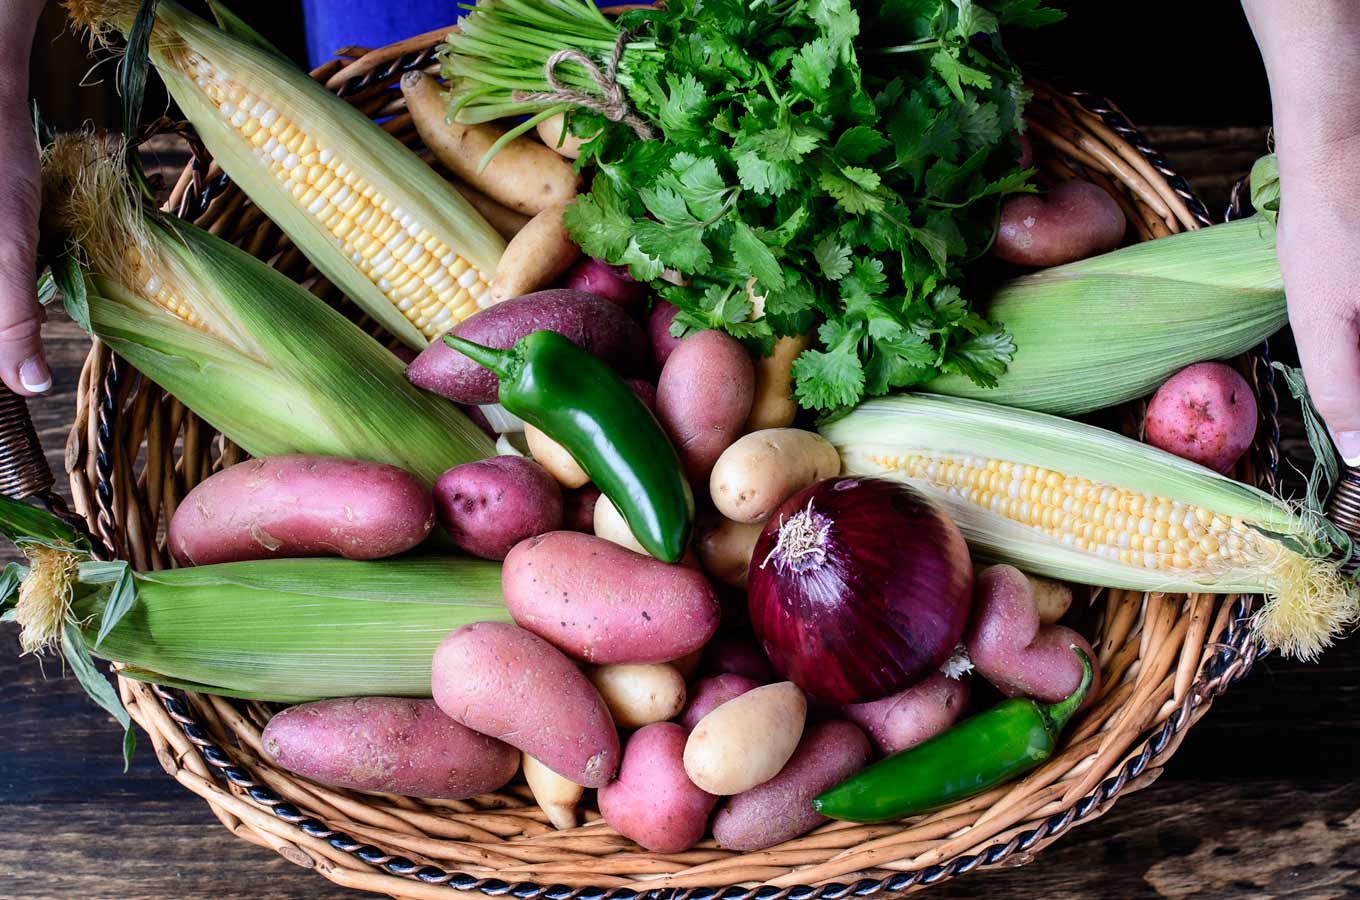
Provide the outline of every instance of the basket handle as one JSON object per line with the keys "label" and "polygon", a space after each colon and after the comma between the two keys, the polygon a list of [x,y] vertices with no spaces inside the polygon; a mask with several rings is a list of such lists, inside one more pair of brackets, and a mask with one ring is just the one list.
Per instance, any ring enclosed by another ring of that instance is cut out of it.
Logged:
{"label": "basket handle", "polygon": [[33,496],[50,497],[56,479],[47,462],[33,422],[26,398],[0,383],[0,492],[17,499]]}

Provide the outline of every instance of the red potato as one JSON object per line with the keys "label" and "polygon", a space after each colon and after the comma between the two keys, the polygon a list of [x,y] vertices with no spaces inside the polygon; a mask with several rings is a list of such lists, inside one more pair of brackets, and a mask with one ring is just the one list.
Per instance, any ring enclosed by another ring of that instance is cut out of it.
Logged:
{"label": "red potato", "polygon": [[1042,196],[1022,194],[1009,197],[1002,204],[998,231],[992,252],[1002,260],[1024,266],[1045,267],[1076,261],[1114,249],[1122,241],[1126,226],[1124,214],[1116,201],[1100,187],[1082,180],[1069,180],[1058,185]]}
{"label": "red potato", "polygon": [[773,670],[764,652],[750,637],[723,636],[711,642],[706,648],[700,666],[700,671],[705,674],[738,674],[762,684],[769,683],[773,678]]}
{"label": "red potato", "polygon": [[519,754],[509,745],[473,731],[445,715],[432,700],[384,697],[362,697],[318,701],[285,709],[270,720],[260,737],[264,755],[272,762],[309,780],[334,787],[440,799],[464,799],[500,789],[513,778],[519,767]]}
{"label": "red potato", "polygon": [[638,398],[649,411],[655,413],[656,397],[656,387],[651,383],[641,378],[628,378],[624,380]]}
{"label": "red potato", "polygon": [[658,853],[677,853],[691,848],[702,839],[707,829],[708,818],[718,798],[698,788],[687,776],[682,762],[687,736],[686,730],[675,724],[662,722],[642,727],[628,740],[617,780],[600,789],[598,796],[600,812],[606,823],[647,850]]}
{"label": "red potato", "polygon": [[613,778],[620,760],[618,733],[602,698],[586,676],[570,660],[538,636],[508,623],[480,622],[461,627],[446,637],[435,652],[432,669],[432,694],[443,713],[470,729],[499,739],[529,755],[572,782],[590,788],[601,788]]}
{"label": "red potato", "polygon": [[592,484],[587,484],[579,488],[562,491],[563,499],[563,527],[568,530],[593,534],[594,526],[594,510],[601,493],[597,487]]}
{"label": "red potato", "polygon": [[704,716],[724,703],[760,686],[760,682],[731,672],[702,678],[692,688],[688,702],[679,717],[679,724],[687,730],[692,730]]}
{"label": "red potato", "polygon": [[507,607],[516,622],[577,659],[597,664],[666,662],[683,656],[708,642],[719,625],[720,610],[714,591],[702,573],[684,565],[671,565],[634,552],[602,538],[569,531],[558,531],[523,541],[507,555],[502,572],[502,585]]}
{"label": "red potato", "polygon": [[[642,373],[648,369],[646,339],[640,327],[618,305],[585,292],[551,289],[509,299],[476,313],[448,332],[493,348],[506,349],[527,334],[543,329],[559,332],[626,375]],[[463,404],[494,403],[498,397],[497,377],[442,341],[442,337],[433,341],[406,369],[409,382]]]}
{"label": "red potato", "polygon": [[210,476],[186,494],[169,523],[167,539],[172,553],[182,566],[289,557],[336,556],[364,560],[391,556],[410,550],[424,540],[434,525],[435,512],[428,490],[415,476],[395,466],[364,461],[315,456],[285,455],[246,460]]}
{"label": "red potato", "polygon": [[949,728],[961,718],[967,707],[970,690],[966,677],[954,679],[937,672],[910,687],[884,698],[864,703],[847,705],[842,708],[842,715],[865,730],[881,753],[886,755],[914,746]]}
{"label": "red potato", "polygon": [[626,267],[610,265],[601,260],[588,257],[576,263],[565,275],[562,286],[567,289],[587,292],[611,301],[625,308],[629,308],[644,294],[645,286],[635,280],[629,275]]}
{"label": "red potato", "polygon": [[706,485],[713,466],[726,448],[738,438],[751,409],[754,393],[754,367],[751,357],[739,342],[723,332],[708,329],[686,337],[667,359],[657,385],[656,416],[674,442],[691,481],[702,488]]}
{"label": "red potato", "polygon": [[663,300],[658,300],[649,315],[647,329],[654,358],[658,367],[663,367],[671,354],[682,340],[670,333],[671,323],[679,311],[677,307]]}
{"label": "red potato", "polygon": [[714,819],[713,832],[718,844],[727,849],[746,852],[768,848],[806,833],[828,820],[813,809],[812,799],[859,771],[867,764],[871,751],[868,738],[851,722],[832,720],[812,724],[807,727],[794,753],[775,777],[727,800]]}
{"label": "red potato", "polygon": [[1100,682],[1097,658],[1088,641],[1073,630],[1061,625],[1042,625],[1032,584],[1022,571],[1007,565],[996,565],[985,570],[977,580],[972,621],[963,641],[976,672],[1008,696],[1025,696],[1044,702],[1056,702],[1069,696],[1080,686],[1082,666],[1073,645],[1086,654],[1095,669],[1086,704],[1092,703],[1098,694]]}
{"label": "red potato", "polygon": [[433,492],[438,520],[461,549],[483,558],[501,560],[521,540],[562,527],[562,496],[556,481],[537,463],[525,457],[503,455],[454,467],[436,479]]}
{"label": "red potato", "polygon": [[1147,442],[1161,449],[1222,473],[1229,472],[1254,440],[1258,422],[1258,410],[1255,395],[1245,379],[1229,365],[1216,362],[1205,362],[1186,367],[1167,380],[1156,392],[1149,403],[1144,424]]}

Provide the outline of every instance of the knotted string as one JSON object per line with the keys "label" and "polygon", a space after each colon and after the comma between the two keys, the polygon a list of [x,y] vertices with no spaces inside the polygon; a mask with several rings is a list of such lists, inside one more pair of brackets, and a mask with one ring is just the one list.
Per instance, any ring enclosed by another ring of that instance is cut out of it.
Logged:
{"label": "knotted string", "polygon": [[[558,50],[549,56],[545,63],[544,76],[554,91],[546,92],[531,92],[515,91],[513,97],[516,102],[537,102],[566,103],[598,112],[611,122],[627,124],[642,140],[656,139],[656,130],[632,109],[617,78],[617,72],[625,46],[633,35],[626,31],[619,34],[604,72],[583,52],[570,48]],[[599,95],[574,89],[558,80],[556,70],[558,66],[569,61],[578,64],[601,91]]]}

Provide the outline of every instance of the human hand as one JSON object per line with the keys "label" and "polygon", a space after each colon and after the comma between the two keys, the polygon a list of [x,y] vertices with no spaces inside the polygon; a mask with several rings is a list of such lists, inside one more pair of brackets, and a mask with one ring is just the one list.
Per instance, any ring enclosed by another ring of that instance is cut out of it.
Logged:
{"label": "human hand", "polygon": [[1281,192],[1277,251],[1288,300],[1289,313],[1310,395],[1328,426],[1346,465],[1360,465],[1360,118],[1360,5],[1351,0],[1242,0],[1262,53],[1270,83]]}
{"label": "human hand", "polygon": [[1305,169],[1298,161],[1282,169],[1282,195],[1277,252],[1285,284],[1290,319],[1311,398],[1331,431],[1339,453],[1348,466],[1360,466],[1360,169],[1360,134],[1348,152],[1338,152],[1326,162]]}
{"label": "human hand", "polygon": [[27,124],[31,116],[21,107],[14,110],[10,97],[0,98],[0,122],[11,123],[0,130],[0,169],[5,175],[0,181],[0,377],[14,392],[28,396],[48,390],[52,382],[41,344],[40,327],[47,316],[37,301],[35,276],[37,231],[40,194],[37,145],[33,130]]}
{"label": "human hand", "polygon": [[50,389],[52,382],[41,344],[41,325],[46,316],[36,298],[36,251],[40,197],[38,150],[28,102],[28,69],[35,28],[45,0],[0,0],[0,124],[0,240],[0,379],[14,391],[27,397]]}

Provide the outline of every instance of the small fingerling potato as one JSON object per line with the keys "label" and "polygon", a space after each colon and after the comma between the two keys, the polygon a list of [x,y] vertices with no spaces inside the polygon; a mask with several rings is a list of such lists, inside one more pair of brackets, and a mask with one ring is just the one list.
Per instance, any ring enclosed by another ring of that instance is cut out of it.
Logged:
{"label": "small fingerling potato", "polygon": [[460,548],[483,558],[500,560],[522,539],[562,528],[562,497],[558,483],[538,462],[522,457],[504,455],[455,466],[436,479],[433,491],[439,521]]}
{"label": "small fingerling potato", "polygon": [[536,214],[509,242],[499,261],[490,285],[491,302],[495,304],[545,288],[570,268],[581,255],[580,248],[570,239],[563,221],[566,203],[551,206]]}
{"label": "small fingerling potato", "polygon": [[739,794],[775,777],[794,753],[804,729],[807,707],[805,696],[792,682],[779,682],[746,692],[719,706],[698,722],[690,733],[684,749],[684,767],[691,780],[702,789],[717,795]]}
{"label": "small fingerling potato", "polygon": [[686,693],[684,679],[672,665],[661,664],[619,664],[602,666],[590,671],[588,676],[604,700],[617,726],[624,729],[634,729],[675,717],[685,705]]}
{"label": "small fingerling potato", "polygon": [[330,786],[435,799],[465,799],[499,789],[514,777],[520,758],[512,747],[459,724],[440,710],[432,700],[389,697],[360,697],[317,701],[288,708],[272,717],[259,738],[265,757],[278,766],[313,781]]}
{"label": "small fingerling potato", "polygon": [[578,818],[576,810],[584,794],[584,788],[557,773],[527,753],[522,755],[522,771],[536,802],[544,811],[552,825],[559,830],[566,830],[576,827]]}
{"label": "small fingerling potato", "polygon": [[596,502],[593,515],[593,534],[640,554],[650,555],[646,549],[638,542],[626,520],[607,496],[601,494]]}
{"label": "small fingerling potato", "polygon": [[710,479],[710,494],[719,513],[736,522],[757,523],[766,521],[789,497],[810,485],[839,473],[841,466],[839,455],[832,444],[816,433],[795,428],[773,428],[746,434],[725,449],[713,467]]}
{"label": "small fingerling potato", "polygon": [[663,722],[646,726],[632,735],[625,746],[623,762],[617,780],[600,789],[598,796],[600,812],[606,823],[647,850],[657,853],[677,853],[691,848],[701,840],[707,830],[709,816],[718,799],[697,786],[687,777],[682,760],[687,734],[679,725]]}
{"label": "small fingerling potato", "polygon": [[500,127],[487,124],[467,125],[449,121],[440,85],[435,78],[418,71],[411,71],[402,76],[400,86],[413,122],[422,141],[452,173],[507,207],[532,216],[549,207],[571,201],[582,185],[581,177],[562,156],[540,142],[520,136],[503,147],[484,169],[478,170],[484,155],[505,132]]}
{"label": "small fingerling potato", "polygon": [[524,430],[524,435],[532,458],[548,472],[562,488],[572,489],[582,487],[590,480],[588,475],[575,460],[567,449],[536,427],[526,422]]}
{"label": "small fingerling potato", "polygon": [[600,665],[619,663],[659,663],[676,659],[704,645],[717,629],[721,611],[713,588],[701,572],[684,565],[664,563],[595,536],[561,530],[532,538],[518,544],[506,557],[502,570],[502,589],[508,610],[517,623],[579,660]]}
{"label": "small fingerling potato", "polygon": [[1090,182],[1074,179],[1059,184],[1044,195],[1018,194],[1007,198],[1001,206],[999,226],[993,248],[994,255],[1008,262],[1031,267],[1049,267],[1087,258],[1116,248],[1124,238],[1126,218],[1118,203],[1105,190]]}
{"label": "small fingerling potato", "polygon": [[560,113],[540,122],[535,129],[544,144],[566,159],[575,160],[579,158],[582,145],[593,138],[593,136],[583,137],[572,134],[566,120],[566,114]]}
{"label": "small fingerling potato", "polygon": [[1059,621],[1067,612],[1073,601],[1073,590],[1070,584],[1025,573],[1029,579],[1033,588],[1041,624],[1050,625]]}
{"label": "small fingerling potato", "polygon": [[726,800],[713,822],[713,835],[721,847],[744,852],[765,849],[804,834],[828,820],[813,809],[812,799],[862,769],[867,763],[871,752],[869,742],[861,730],[849,721],[831,720],[809,724],[793,754],[778,774],[766,782]]}
{"label": "small fingerling potato", "polygon": [[[1097,657],[1084,637],[1063,625],[1042,625],[1032,584],[1022,571],[1007,565],[996,565],[985,570],[977,581],[971,622],[963,640],[976,672],[1009,697],[1024,696],[1052,704],[1071,695],[1082,681],[1083,667],[1073,645],[1085,652],[1094,667]],[[1099,693],[1100,679],[1096,668],[1086,704],[1092,703]]]}
{"label": "small fingerling potato", "polygon": [[532,756],[563,777],[584,787],[601,788],[613,778],[619,763],[619,736],[604,701],[586,676],[569,659],[535,634],[504,622],[478,622],[461,627],[446,637],[435,652],[432,668],[432,694],[443,713],[470,729],[499,739]]}
{"label": "small fingerling potato", "polygon": [[505,206],[465,183],[455,179],[452,184],[483,218],[508,242],[531,220],[529,216],[511,209]]}
{"label": "small fingerling potato", "polygon": [[799,408],[794,394],[794,383],[792,375],[792,366],[797,357],[810,346],[811,338],[807,334],[777,338],[769,356],[755,358],[755,381],[752,408],[743,429],[747,432],[789,427],[794,421]]}
{"label": "small fingerling potato", "polygon": [[732,587],[745,588],[755,545],[763,529],[763,523],[746,523],[736,522],[716,512],[701,517],[697,526],[694,545],[704,571],[717,580]]}
{"label": "small fingerling potato", "polygon": [[377,559],[408,551],[423,541],[433,527],[436,512],[428,489],[413,475],[395,466],[372,462],[321,456],[283,455],[246,460],[215,473],[194,487],[179,504],[168,526],[167,544],[181,566],[288,557],[340,556],[360,560]]}
{"label": "small fingerling potato", "polygon": [[678,720],[680,725],[691,731],[707,714],[728,701],[760,686],[759,682],[738,674],[726,673],[703,678],[694,684],[687,703]]}
{"label": "small fingerling potato", "polygon": [[960,719],[967,708],[970,691],[967,676],[955,679],[938,672],[896,693],[876,700],[842,706],[842,715],[866,731],[878,749],[886,755],[914,746],[946,730]]}
{"label": "small fingerling potato", "polygon": [[657,417],[674,443],[692,483],[701,486],[707,482],[714,464],[723,452],[738,437],[751,409],[754,385],[754,367],[750,356],[740,343],[723,331],[707,330],[688,335],[670,354],[661,372],[657,386]]}

